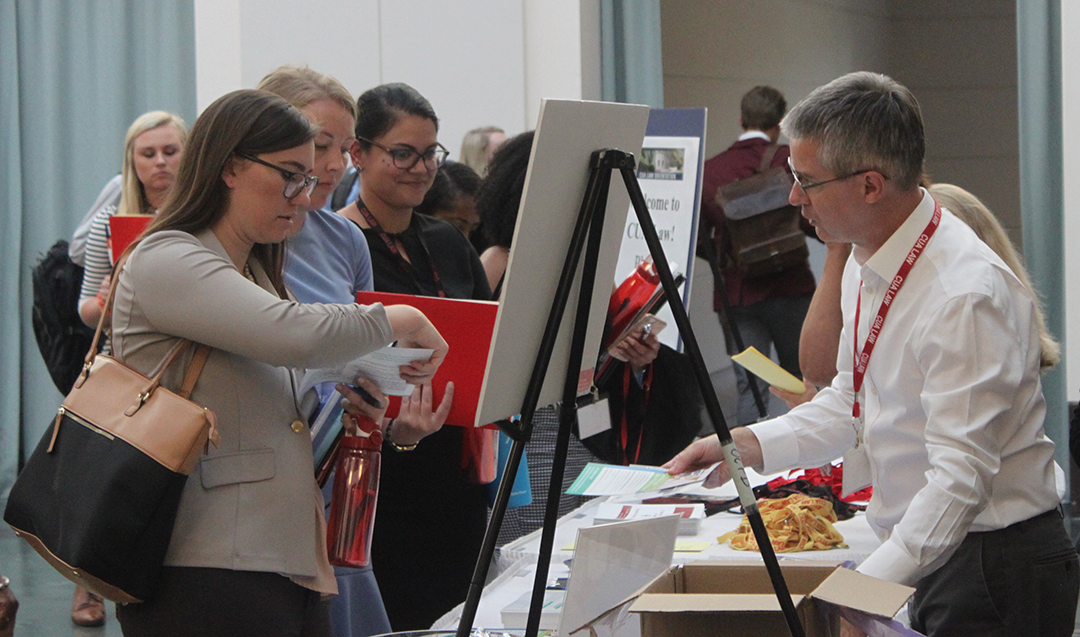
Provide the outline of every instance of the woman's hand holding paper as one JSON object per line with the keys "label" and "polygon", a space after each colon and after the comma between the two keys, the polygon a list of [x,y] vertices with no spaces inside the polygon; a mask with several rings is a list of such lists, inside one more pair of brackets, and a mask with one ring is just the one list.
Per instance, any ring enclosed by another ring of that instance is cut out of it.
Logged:
{"label": "woman's hand holding paper", "polygon": [[431,381],[448,352],[448,345],[430,321],[416,308],[404,305],[386,306],[385,312],[393,330],[394,336],[400,346],[417,348],[432,349],[433,353],[429,361],[415,361],[400,368],[401,378],[410,384],[421,385]]}

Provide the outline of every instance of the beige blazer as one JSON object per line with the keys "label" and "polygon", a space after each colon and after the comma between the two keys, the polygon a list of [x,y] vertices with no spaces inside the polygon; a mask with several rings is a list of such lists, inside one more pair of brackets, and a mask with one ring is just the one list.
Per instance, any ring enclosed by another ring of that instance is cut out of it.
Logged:
{"label": "beige blazer", "polygon": [[[299,411],[294,369],[337,366],[392,342],[392,331],[382,306],[303,304],[279,299],[256,261],[248,262],[259,284],[254,284],[235,268],[217,238],[209,230],[196,236],[175,230],[153,234],[134,250],[119,276],[112,320],[113,355],[140,372],[150,375],[179,337],[214,347],[191,398],[216,414],[221,435],[220,445],[204,456],[184,486],[166,565],[278,572],[315,591],[332,592],[336,589],[326,555],[321,496],[314,481],[310,433]],[[164,385],[176,390],[191,353],[166,373]]]}

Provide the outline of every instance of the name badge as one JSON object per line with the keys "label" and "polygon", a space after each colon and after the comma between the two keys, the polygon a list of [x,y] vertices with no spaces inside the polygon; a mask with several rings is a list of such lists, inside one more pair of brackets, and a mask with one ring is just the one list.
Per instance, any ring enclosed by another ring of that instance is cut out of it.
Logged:
{"label": "name badge", "polygon": [[842,498],[871,485],[870,465],[865,445],[860,445],[850,449],[843,455]]}
{"label": "name badge", "polygon": [[577,410],[579,433],[581,440],[609,430],[612,428],[611,418],[608,403],[608,399],[606,398],[580,408]]}

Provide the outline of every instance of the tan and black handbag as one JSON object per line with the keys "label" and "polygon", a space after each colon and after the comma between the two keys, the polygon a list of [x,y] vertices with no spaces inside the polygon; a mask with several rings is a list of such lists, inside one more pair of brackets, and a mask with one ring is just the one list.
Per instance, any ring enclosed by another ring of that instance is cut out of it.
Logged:
{"label": "tan and black handbag", "polygon": [[[169,353],[154,376],[150,379],[113,358],[97,352],[107,310],[99,323],[83,369],[12,488],[3,519],[63,576],[112,601],[129,603],[147,600],[153,593],[168,548],[181,495],[187,478],[210,443],[218,444],[218,433],[213,413],[188,400],[211,349],[206,345],[198,346],[178,394],[160,386],[161,375],[192,343],[183,339]],[[105,307],[110,308],[119,273],[117,269]]]}

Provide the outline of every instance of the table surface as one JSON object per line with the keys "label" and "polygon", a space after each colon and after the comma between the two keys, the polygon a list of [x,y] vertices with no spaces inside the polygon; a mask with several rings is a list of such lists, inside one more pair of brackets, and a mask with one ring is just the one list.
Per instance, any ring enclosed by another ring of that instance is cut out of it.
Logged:
{"label": "table surface", "polygon": [[[497,558],[498,576],[485,587],[474,625],[492,629],[502,628],[501,610],[532,588],[539,554],[541,528],[502,547]],[[572,550],[564,550],[574,543],[580,528],[592,526],[596,510],[601,502],[638,503],[656,493],[642,495],[597,497],[559,519],[556,526],[554,546],[547,578],[550,581],[570,575],[567,561],[573,556]],[[720,512],[704,519],[697,535],[679,535],[676,542],[710,542],[708,549],[696,552],[674,552],[673,565],[699,561],[736,560],[761,560],[760,554],[752,551],[738,551],[717,542],[717,537],[736,529],[742,518],[741,514]],[[858,564],[880,545],[880,541],[868,524],[864,513],[860,512],[854,518],[836,523],[835,528],[843,535],[847,548],[778,554],[780,560],[852,561]],[[700,494],[712,497],[736,497],[734,486],[729,483],[717,489],[705,489],[697,485],[683,488],[677,492]],[[460,605],[435,623],[434,629],[455,629],[463,610]],[[752,485],[762,484],[777,476],[761,476],[748,469],[748,477]]]}

